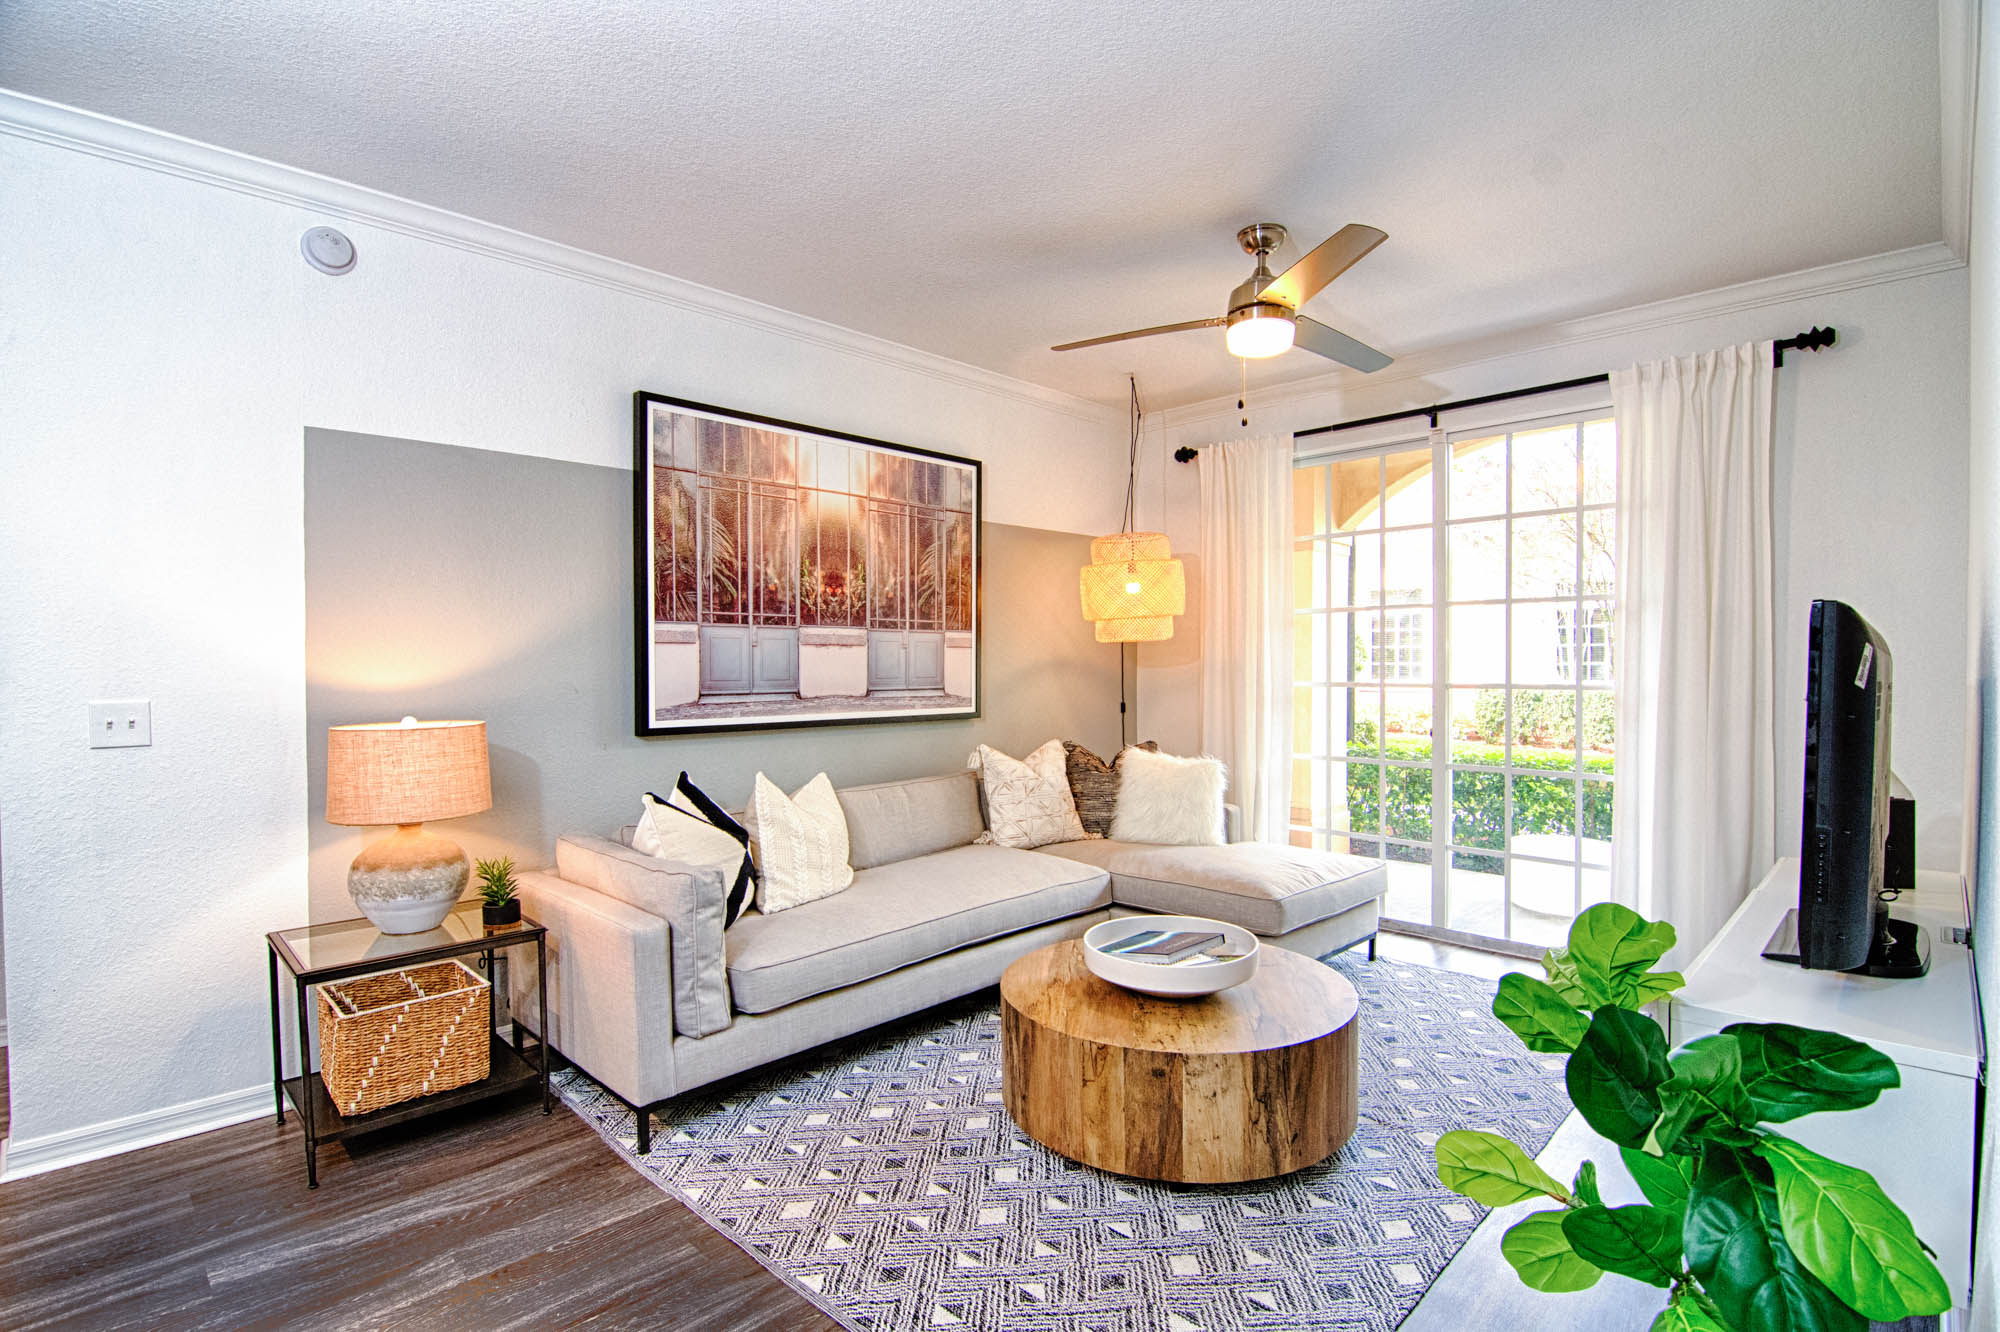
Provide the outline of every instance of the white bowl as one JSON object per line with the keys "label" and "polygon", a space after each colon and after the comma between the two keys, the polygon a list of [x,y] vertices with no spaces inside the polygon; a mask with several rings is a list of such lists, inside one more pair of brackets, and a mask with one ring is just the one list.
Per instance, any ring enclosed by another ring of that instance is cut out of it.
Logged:
{"label": "white bowl", "polygon": [[[1201,917],[1136,915],[1103,922],[1086,931],[1082,944],[1087,968],[1106,981],[1137,992],[1164,998],[1187,998],[1212,994],[1249,980],[1257,972],[1259,943],[1254,933],[1235,925]],[[1225,947],[1243,955],[1229,962],[1189,967],[1149,963],[1099,951],[1142,930],[1217,932],[1225,936]]]}

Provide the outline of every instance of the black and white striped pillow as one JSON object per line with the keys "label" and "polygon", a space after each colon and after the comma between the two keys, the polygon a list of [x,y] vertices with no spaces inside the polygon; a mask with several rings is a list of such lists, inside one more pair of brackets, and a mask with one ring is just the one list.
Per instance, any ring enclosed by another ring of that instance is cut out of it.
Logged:
{"label": "black and white striped pillow", "polygon": [[648,791],[645,796],[646,814],[635,829],[633,847],[641,853],[721,869],[725,883],[725,929],[736,921],[750,902],[755,878],[748,831],[681,772],[673,791],[683,804]]}

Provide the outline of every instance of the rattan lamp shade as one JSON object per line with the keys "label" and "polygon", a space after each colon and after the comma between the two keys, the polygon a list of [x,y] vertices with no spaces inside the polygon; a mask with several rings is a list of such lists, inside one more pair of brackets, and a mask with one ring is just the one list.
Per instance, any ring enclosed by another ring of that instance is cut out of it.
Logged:
{"label": "rattan lamp shade", "polygon": [[1092,563],[1081,570],[1080,589],[1083,617],[1095,622],[1097,642],[1163,641],[1173,635],[1173,616],[1185,613],[1186,589],[1183,562],[1172,558],[1168,537],[1158,532],[1129,532],[1095,538],[1092,543]]}
{"label": "rattan lamp shade", "polygon": [[469,815],[492,807],[485,723],[481,721],[406,721],[402,722],[335,726],[328,729],[326,819],[331,824],[357,826],[408,825]]}

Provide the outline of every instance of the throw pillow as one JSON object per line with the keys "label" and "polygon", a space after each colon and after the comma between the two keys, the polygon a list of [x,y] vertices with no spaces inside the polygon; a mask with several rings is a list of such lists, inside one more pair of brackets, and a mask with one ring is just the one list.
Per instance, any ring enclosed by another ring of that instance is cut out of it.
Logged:
{"label": "throw pillow", "polygon": [[979,771],[986,805],[989,838],[999,846],[1025,848],[1086,839],[1066,777],[1064,751],[1060,740],[1051,739],[1021,761],[981,744],[966,763]]}
{"label": "throw pillow", "polygon": [[765,914],[789,909],[842,891],[851,885],[854,873],[848,863],[849,841],[844,813],[829,778],[823,771],[789,797],[759,771],[743,818],[754,844],[758,869],[757,906]]}
{"label": "throw pillow", "polygon": [[[1118,766],[1124,755],[1124,749],[1108,765],[1092,751],[1076,742],[1064,741],[1067,779],[1081,824],[1088,836],[1101,838],[1107,835],[1113,818],[1118,784]],[[1146,741],[1130,747],[1157,753],[1157,742]]]}
{"label": "throw pillow", "polygon": [[1121,756],[1119,785],[1110,835],[1115,840],[1171,845],[1219,845],[1225,843],[1223,801],[1227,774],[1220,760],[1210,757],[1188,758],[1128,749]]}
{"label": "throw pillow", "polygon": [[645,792],[642,816],[635,826],[630,846],[644,855],[720,870],[725,888],[724,928],[734,923],[750,901],[754,875],[747,830],[691,782],[685,771],[680,774],[673,792],[685,804]]}

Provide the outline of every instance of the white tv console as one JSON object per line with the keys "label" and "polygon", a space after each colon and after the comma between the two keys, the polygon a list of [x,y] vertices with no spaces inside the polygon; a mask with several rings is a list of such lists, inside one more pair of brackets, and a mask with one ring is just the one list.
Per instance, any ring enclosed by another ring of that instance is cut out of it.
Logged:
{"label": "white tv console", "polygon": [[1920,1236],[1937,1251],[1940,1269],[1962,1307],[1969,1299],[1977,1110],[1984,1062],[1970,949],[1952,936],[1967,925],[1965,885],[1957,874],[1919,870],[1916,891],[1891,905],[1892,915],[1918,922],[1930,935],[1931,967],[1920,979],[1884,980],[1767,961],[1759,955],[1787,911],[1798,904],[1799,859],[1781,859],[1685,972],[1688,984],[1668,1003],[1669,1040],[1674,1047],[1737,1022],[1778,1022],[1830,1030],[1867,1043],[1896,1061],[1902,1084],[1862,1110],[1814,1114],[1776,1127],[1776,1131],[1843,1162],[1869,1170],[1910,1216]]}

